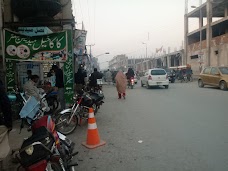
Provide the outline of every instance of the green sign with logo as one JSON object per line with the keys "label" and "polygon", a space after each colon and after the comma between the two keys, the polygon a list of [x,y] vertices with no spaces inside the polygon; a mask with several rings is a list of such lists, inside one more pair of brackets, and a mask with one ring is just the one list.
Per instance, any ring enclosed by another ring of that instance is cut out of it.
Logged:
{"label": "green sign with logo", "polygon": [[32,36],[34,37],[22,35],[8,30],[4,30],[5,38],[5,57],[6,59],[15,60],[19,60],[40,61],[45,61],[50,62],[48,61],[65,62],[67,59],[67,36],[66,31],[39,36]]}
{"label": "green sign with logo", "polygon": [[64,71],[65,93],[65,100],[67,104],[71,104],[73,103],[74,87],[74,80],[73,63],[73,49],[72,34],[72,30],[67,30],[67,34],[68,40],[67,38],[68,48],[68,58],[66,62],[64,64]]}

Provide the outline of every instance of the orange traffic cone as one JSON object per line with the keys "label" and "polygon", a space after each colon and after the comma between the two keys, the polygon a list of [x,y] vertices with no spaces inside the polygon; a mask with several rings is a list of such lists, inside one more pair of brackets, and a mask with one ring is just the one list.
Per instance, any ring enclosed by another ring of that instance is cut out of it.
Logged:
{"label": "orange traffic cone", "polygon": [[102,140],[100,140],[98,129],[96,124],[96,120],[95,120],[93,108],[89,108],[89,113],[88,124],[87,137],[87,141],[82,143],[82,145],[83,145],[88,148],[92,149],[106,144],[106,142]]}

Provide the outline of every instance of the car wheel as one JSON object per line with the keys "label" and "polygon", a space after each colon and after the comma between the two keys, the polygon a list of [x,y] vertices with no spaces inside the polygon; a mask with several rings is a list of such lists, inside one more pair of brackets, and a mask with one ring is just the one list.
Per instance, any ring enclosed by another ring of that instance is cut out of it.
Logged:
{"label": "car wheel", "polygon": [[202,88],[203,87],[204,87],[203,81],[201,79],[199,80],[198,81],[198,86]]}
{"label": "car wheel", "polygon": [[166,90],[167,89],[169,88],[169,85],[166,85],[164,86]]}
{"label": "car wheel", "polygon": [[141,80],[141,87],[143,87],[144,86]]}
{"label": "car wheel", "polygon": [[225,81],[221,81],[219,85],[220,89],[223,90],[227,90],[227,85]]}
{"label": "car wheel", "polygon": [[146,88],[149,89],[150,89],[150,87],[147,81]]}

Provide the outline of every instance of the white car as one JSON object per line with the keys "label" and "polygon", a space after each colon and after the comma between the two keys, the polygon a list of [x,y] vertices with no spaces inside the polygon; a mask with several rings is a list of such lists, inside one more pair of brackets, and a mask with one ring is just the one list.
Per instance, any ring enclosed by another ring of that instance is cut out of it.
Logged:
{"label": "white car", "polygon": [[153,86],[164,86],[167,90],[169,86],[169,82],[168,75],[164,69],[159,68],[155,68],[153,69],[149,69],[141,79],[141,86],[143,87],[145,84],[147,88],[149,88]]}

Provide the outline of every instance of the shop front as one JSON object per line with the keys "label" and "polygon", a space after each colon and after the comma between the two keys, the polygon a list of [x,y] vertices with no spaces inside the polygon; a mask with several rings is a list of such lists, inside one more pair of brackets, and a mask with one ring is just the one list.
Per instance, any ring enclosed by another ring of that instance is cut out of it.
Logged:
{"label": "shop front", "polygon": [[[58,65],[63,71],[64,75],[65,95],[66,103],[72,103],[73,92],[73,82],[74,84],[73,75],[73,61],[72,30],[66,30],[59,32],[53,33],[45,32],[45,34],[28,36],[30,35],[23,35],[25,34],[11,31],[6,29],[4,32],[5,52],[6,68],[6,76],[7,86],[8,92],[15,88],[15,86],[22,89],[24,84],[28,79],[28,71],[32,73],[32,75],[37,75],[40,77],[40,81],[39,86],[44,86],[46,82],[50,82],[50,75],[48,75],[53,64]],[[36,28],[22,28],[19,30],[27,30],[27,32],[32,29],[36,30],[38,34],[45,29],[43,28]]]}

